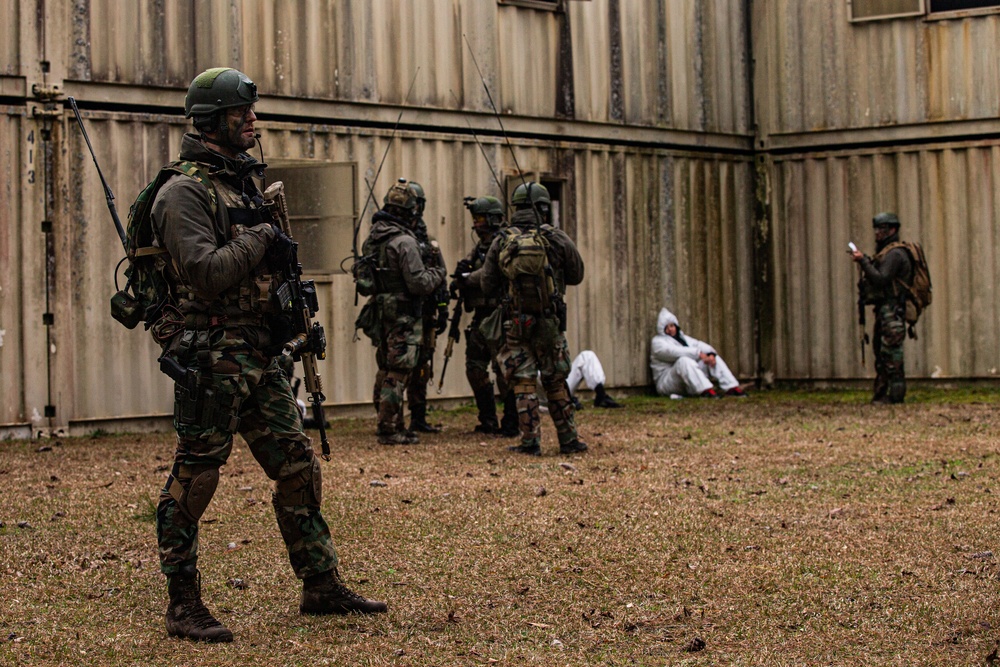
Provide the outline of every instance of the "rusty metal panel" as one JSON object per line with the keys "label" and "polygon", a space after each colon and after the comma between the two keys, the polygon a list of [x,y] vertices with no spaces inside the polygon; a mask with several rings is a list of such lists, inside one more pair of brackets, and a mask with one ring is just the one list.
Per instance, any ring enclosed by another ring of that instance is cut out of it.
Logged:
{"label": "rusty metal panel", "polygon": [[[901,237],[923,243],[934,284],[934,301],[917,326],[919,339],[906,342],[907,376],[943,378],[995,377],[1000,371],[1000,345],[995,334],[1000,318],[997,259],[1000,255],[1000,203],[996,194],[1000,186],[1000,144],[986,142],[977,144],[922,147],[904,152],[855,152],[787,158],[774,162],[772,174],[774,293],[776,332],[773,349],[778,377],[801,379],[851,378],[873,374],[870,348],[866,370],[861,365],[855,289],[858,273],[844,251],[849,240],[871,255],[875,250],[870,220],[877,211],[895,211],[901,216]],[[870,331],[873,320],[869,306],[868,325]]]}
{"label": "rusty metal panel", "polygon": [[807,132],[835,128],[873,128],[903,124],[993,118],[1000,115],[1000,15],[993,14],[946,20],[925,20],[920,17],[861,23],[849,22],[847,3],[822,0],[766,0],[754,3],[754,38],[758,119],[763,134]]}

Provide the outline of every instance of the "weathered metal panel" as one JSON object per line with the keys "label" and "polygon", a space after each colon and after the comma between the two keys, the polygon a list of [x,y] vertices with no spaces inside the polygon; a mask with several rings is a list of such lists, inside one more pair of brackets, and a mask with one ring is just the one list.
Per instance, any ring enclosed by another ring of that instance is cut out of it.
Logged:
{"label": "weathered metal panel", "polygon": [[[850,378],[873,374],[870,348],[866,370],[861,365],[855,287],[859,273],[845,252],[848,241],[854,241],[865,253],[874,254],[874,240],[870,222],[875,212],[896,211],[902,220],[901,237],[923,243],[934,284],[934,301],[917,326],[919,339],[906,342],[907,375],[915,377],[995,377],[1000,371],[1000,344],[995,333],[1000,325],[997,259],[1000,255],[1000,203],[996,194],[1000,185],[1000,145],[993,141],[973,144],[923,147],[902,152],[850,152],[784,158],[774,163],[772,181],[776,318],[777,334],[773,343],[777,377],[809,379]],[[873,320],[869,306],[868,325],[870,332]]]}
{"label": "weathered metal panel", "polygon": [[[648,341],[656,313],[665,300],[690,320],[689,331],[713,340],[745,377],[753,371],[751,321],[741,315],[735,323],[722,313],[743,311],[750,303],[749,285],[748,161],[670,156],[661,151],[613,151],[584,147],[556,149],[530,141],[515,146],[521,168],[566,178],[567,222],[588,265],[584,285],[570,290],[570,338],[573,349],[594,348],[604,359],[610,385],[641,385],[647,382]],[[71,332],[76,371],[71,420],[167,414],[171,403],[171,383],[154,368],[157,348],[147,334],[123,329],[107,315],[113,270],[121,254],[119,241],[109,220],[97,176],[75,128],[68,136],[69,205],[71,232],[68,255],[57,259],[72,270],[72,320],[61,333]],[[430,133],[403,134],[380,131],[370,135],[343,127],[276,123],[260,125],[269,161],[357,162],[360,170],[355,199],[363,203],[368,193],[363,179],[372,180],[388,144],[389,150],[374,194],[378,201],[397,175],[422,182],[429,198],[425,217],[431,234],[437,237],[450,268],[475,245],[462,196],[501,195],[486,162],[472,138]],[[162,163],[174,157],[185,127],[177,117],[134,117],[123,114],[87,112],[86,120],[98,157],[123,209]],[[367,404],[375,371],[374,350],[364,338],[352,343],[357,308],[349,275],[316,275],[321,303],[319,320],[329,333],[329,358],[319,364],[330,404]],[[462,371],[463,345],[457,347],[441,397],[467,396],[468,388]],[[484,148],[496,172],[510,175],[515,169],[510,151],[496,139],[484,139]],[[337,262],[350,256],[350,247],[335,248]],[[364,239],[372,211],[369,207],[359,238]],[[685,249],[672,258],[674,245]]]}
{"label": "weathered metal panel", "polygon": [[20,63],[20,38],[19,34],[20,18],[20,3],[8,0],[3,3],[4,11],[4,21],[0,21],[0,75],[15,76],[21,74]]}
{"label": "weathered metal panel", "polygon": [[[19,220],[22,196],[19,178],[4,178],[0,184],[0,425],[22,423],[27,420],[24,411],[24,361],[22,346],[22,273],[24,260]],[[21,147],[21,116],[13,109],[0,106],[0,158],[10,174],[22,174]]]}
{"label": "weathered metal panel", "polygon": [[868,128],[905,124],[1000,117],[1000,15],[994,14],[946,20],[925,20],[919,16],[877,22],[849,23],[847,3],[822,0],[765,0],[754,3],[755,55],[757,68],[758,118],[763,134],[805,132],[825,129]]}

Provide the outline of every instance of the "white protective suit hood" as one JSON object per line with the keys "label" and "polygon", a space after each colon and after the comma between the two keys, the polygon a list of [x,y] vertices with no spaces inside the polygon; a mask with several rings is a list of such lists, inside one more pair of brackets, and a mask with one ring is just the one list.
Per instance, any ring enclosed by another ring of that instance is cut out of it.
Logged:
{"label": "white protective suit hood", "polygon": [[669,324],[675,324],[680,332],[679,323],[677,317],[665,307],[660,310],[657,322],[657,334],[660,335],[665,333],[665,327]]}

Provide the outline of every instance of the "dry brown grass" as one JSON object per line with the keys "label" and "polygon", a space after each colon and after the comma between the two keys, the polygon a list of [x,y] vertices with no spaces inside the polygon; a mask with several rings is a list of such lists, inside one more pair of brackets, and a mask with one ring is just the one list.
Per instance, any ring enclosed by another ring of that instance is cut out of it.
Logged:
{"label": "dry brown grass", "polygon": [[[0,603],[0,663],[26,665],[466,665],[470,664],[753,665],[948,665],[985,663],[998,638],[997,499],[1000,492],[995,398],[990,393],[927,391],[902,408],[871,408],[862,393],[757,394],[749,401],[629,399],[626,411],[584,410],[578,421],[592,451],[563,466],[546,417],[543,458],[507,454],[505,441],[472,437],[470,410],[434,414],[448,429],[419,446],[391,448],[375,446],[370,419],[334,422],[334,461],[324,465],[325,507],[350,585],[391,605],[385,617],[309,618],[297,615],[297,589],[273,519],[267,482],[242,442],[238,443],[203,528],[201,565],[206,602],[237,634],[232,645],[208,646],[168,638],[164,630],[165,584],[158,570],[151,513],[172,447],[172,436],[125,436],[0,443],[0,553],[4,589]],[[244,590],[226,584],[237,577],[250,585]]]}

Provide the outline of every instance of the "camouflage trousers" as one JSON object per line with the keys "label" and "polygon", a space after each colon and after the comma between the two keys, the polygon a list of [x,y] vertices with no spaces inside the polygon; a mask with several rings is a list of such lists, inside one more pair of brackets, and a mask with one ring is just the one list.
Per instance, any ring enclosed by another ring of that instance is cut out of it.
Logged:
{"label": "camouflage trousers", "polygon": [[286,377],[275,359],[266,356],[245,340],[245,330],[216,328],[209,332],[206,346],[189,366],[210,366],[210,379],[199,384],[194,396],[178,384],[175,388],[175,424],[177,443],[173,467],[160,496],[156,514],[156,525],[161,571],[170,576],[186,565],[197,565],[199,520],[215,490],[219,468],[226,463],[232,450],[234,432],[240,434],[267,476],[275,482],[271,502],[295,574],[301,579],[334,569],[338,561],[329,528],[320,510],[322,485],[319,463],[302,428],[301,415]]}
{"label": "camouflage trousers", "polygon": [[548,400],[549,413],[555,426],[560,446],[577,440],[572,404],[566,385],[571,362],[565,335],[559,331],[558,319],[521,315],[504,322],[504,342],[497,356],[504,380],[512,387],[516,400],[522,444],[531,445],[540,442],[541,431],[538,399],[536,388],[539,375]]}
{"label": "camouflage trousers", "polygon": [[408,379],[419,359],[422,339],[422,323],[421,319],[403,315],[383,324],[386,334],[379,343],[376,355],[379,370],[377,374],[373,392],[373,399],[378,415],[378,434],[391,434],[403,429],[403,405],[404,389]]}
{"label": "camouflage trousers", "polygon": [[425,410],[427,402],[427,387],[433,378],[433,362],[436,346],[437,336],[434,330],[434,322],[425,319],[422,323],[423,331],[416,364],[409,377],[406,387],[406,397],[411,413],[415,410]]}
{"label": "camouflage trousers", "polygon": [[897,403],[903,402],[906,392],[903,347],[906,330],[903,307],[895,303],[884,303],[877,306],[873,339],[873,351],[875,359],[876,375],[873,400]]}

